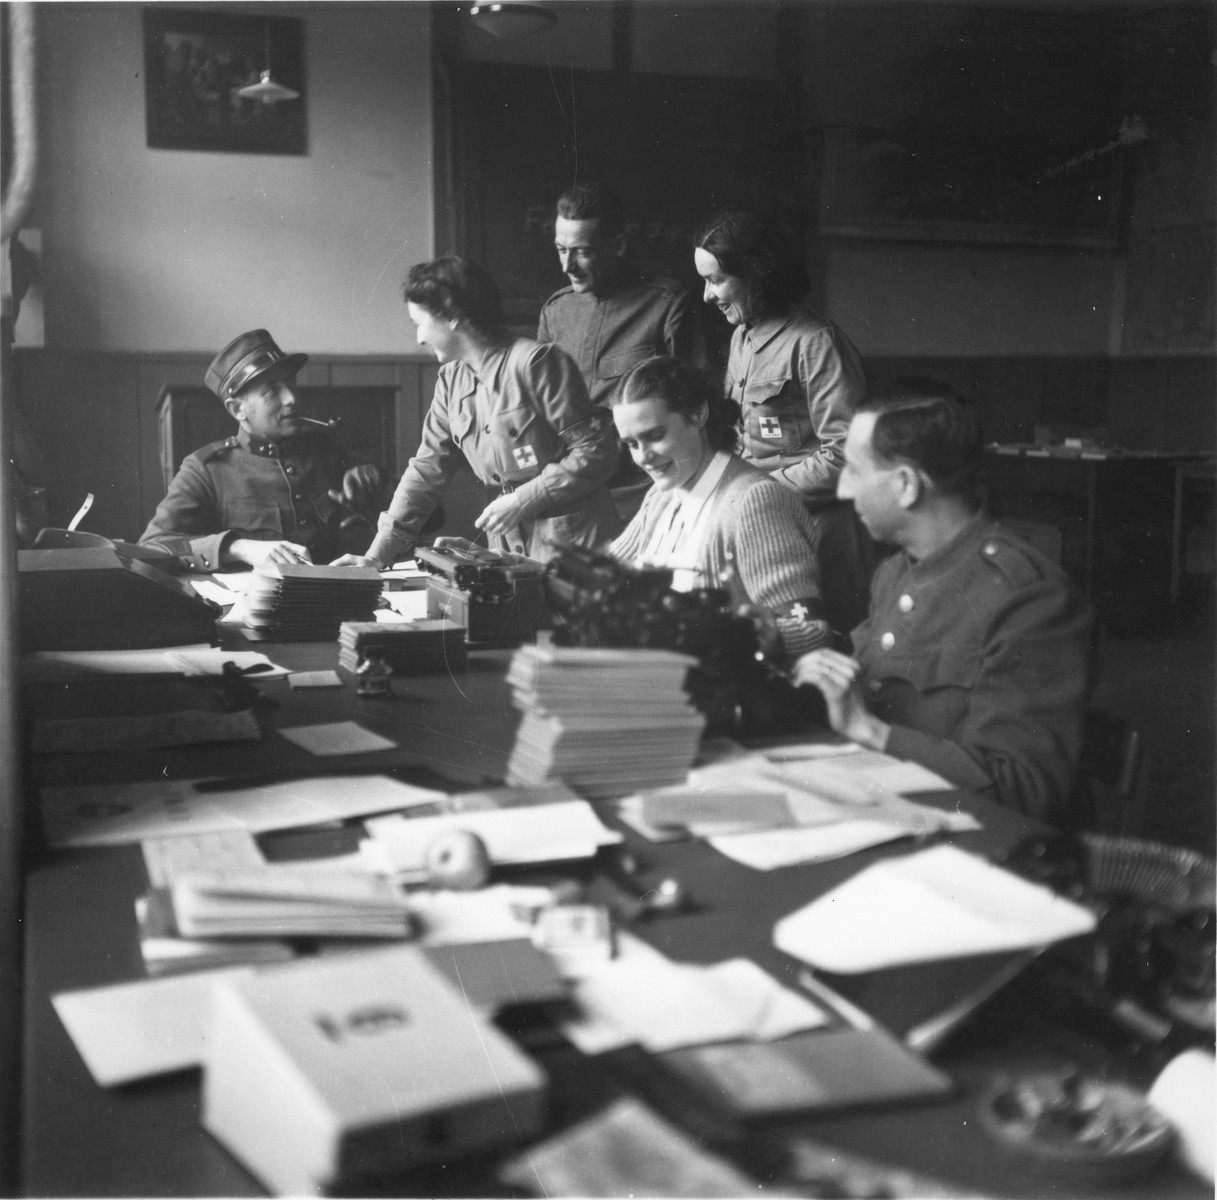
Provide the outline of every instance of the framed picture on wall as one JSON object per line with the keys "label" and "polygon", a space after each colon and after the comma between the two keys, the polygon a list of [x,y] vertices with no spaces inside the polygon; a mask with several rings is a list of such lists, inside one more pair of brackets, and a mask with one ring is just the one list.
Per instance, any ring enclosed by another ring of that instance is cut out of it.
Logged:
{"label": "framed picture on wall", "polygon": [[[150,148],[297,155],[308,153],[304,81],[303,26],[301,19],[147,7],[144,11],[146,118],[147,144]],[[242,95],[242,90],[261,84],[261,96]],[[268,90],[267,81],[279,87]]]}
{"label": "framed picture on wall", "polygon": [[873,129],[832,128],[825,131],[820,233],[832,236],[887,239],[1049,245],[1108,248],[1118,245],[1124,158],[1119,142],[1097,148],[1069,146],[1042,135],[981,137],[928,130],[897,132]]}

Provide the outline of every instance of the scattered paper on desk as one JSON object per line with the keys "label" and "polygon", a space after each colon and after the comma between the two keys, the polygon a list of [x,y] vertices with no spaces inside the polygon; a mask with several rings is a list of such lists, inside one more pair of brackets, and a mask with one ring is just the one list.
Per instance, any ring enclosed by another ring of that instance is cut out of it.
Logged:
{"label": "scattered paper on desk", "polygon": [[[708,839],[711,845],[723,855],[755,870],[769,870],[798,864],[827,861],[847,856],[865,849],[910,836],[907,828],[866,820],[850,820],[833,824],[794,829],[783,829],[715,836]],[[972,828],[980,828],[979,822],[967,816]]]}
{"label": "scattered paper on desk", "polygon": [[948,781],[922,766],[875,751],[861,750],[854,754],[798,759],[783,758],[773,763],[770,776],[811,792],[845,804],[869,807],[900,797],[925,792],[950,791],[954,788]]}
{"label": "scattered paper on desk", "polygon": [[254,575],[253,570],[247,570],[224,572],[214,572],[211,578],[225,587],[235,594],[242,594],[248,586]]}
{"label": "scattered paper on desk", "polygon": [[1097,920],[1091,911],[987,861],[950,846],[939,846],[906,856],[872,864],[841,885],[776,923],[773,939],[778,948],[822,970],[837,973],[856,973],[920,962],[1037,947],[1094,930]]}
{"label": "scattered paper on desk", "polygon": [[238,593],[209,577],[189,578],[189,585],[201,596],[225,608],[233,604],[238,599]]}
{"label": "scattered paper on desk", "polygon": [[165,650],[165,656],[171,666],[188,676],[223,676],[225,663],[232,663],[244,673],[250,673],[250,668],[260,668],[250,676],[254,680],[280,677],[289,674],[288,669],[277,665],[263,653],[251,651],[231,651],[218,648],[205,648],[192,650]]}
{"label": "scattered paper on desk", "polygon": [[136,751],[175,746],[260,739],[261,731],[252,712],[220,713],[203,710],[183,710],[149,716],[72,718],[35,722],[30,745],[34,753],[110,752]]}
{"label": "scattered paper on desk", "polygon": [[76,677],[95,674],[110,675],[170,675],[180,673],[180,668],[170,665],[165,656],[170,653],[195,653],[210,649],[204,642],[186,646],[123,650],[38,651],[25,657],[24,663],[28,665],[30,674],[37,678]]}
{"label": "scattered paper on desk", "polygon": [[409,591],[391,591],[383,593],[382,598],[390,607],[376,610],[376,620],[384,622],[395,622],[404,618],[410,620],[425,619],[428,615],[427,592],[423,590],[411,590]]}
{"label": "scattered paper on desk", "polygon": [[444,801],[445,793],[407,785],[384,775],[346,775],[309,777],[247,786],[215,787],[202,781],[160,779],[123,784],[43,787],[37,798],[47,842],[54,846],[95,846],[134,843],[148,838],[244,829],[257,833],[348,819]]}
{"label": "scattered paper on desk", "polygon": [[211,1012],[213,986],[216,982],[250,974],[250,970],[238,968],[219,971],[207,971],[52,995],[53,1006],[95,1081],[101,1086],[108,1087],[200,1065],[205,1051],[205,1035]]}
{"label": "scattered paper on desk", "polygon": [[589,1119],[521,1152],[501,1168],[499,1178],[507,1184],[539,1196],[620,1197],[755,1197],[761,1188],[726,1160],[709,1152],[634,1097],[625,1097]]}
{"label": "scattered paper on desk", "polygon": [[517,902],[518,889],[509,885],[500,884],[468,892],[458,892],[446,890],[420,890],[410,893],[409,900],[419,926],[421,944],[425,946],[512,940],[531,937],[531,926],[524,914],[524,907]]}
{"label": "scattered paper on desk", "polygon": [[423,877],[426,850],[439,835],[459,830],[477,834],[485,844],[491,860],[495,865],[548,862],[591,857],[601,845],[620,843],[622,835],[605,827],[585,800],[571,801],[498,810],[471,811],[419,817],[385,816],[364,822],[370,837],[360,845],[375,868],[415,878]]}
{"label": "scattered paper on desk", "polygon": [[266,863],[252,833],[243,828],[194,835],[148,838],[142,841],[141,848],[150,885],[155,888],[168,888],[177,877],[192,873],[218,874],[259,868]]}
{"label": "scattered paper on desk", "polygon": [[365,729],[354,721],[344,721],[322,724],[296,727],[278,730],[279,734],[313,754],[321,756],[367,753],[396,748],[396,742]]}
{"label": "scattered paper on desk", "polygon": [[587,962],[574,979],[572,996],[578,1015],[560,1020],[561,1031],[585,1054],[597,1054],[636,1043],[653,1053],[694,1045],[736,1040],[771,1040],[830,1023],[827,1013],[807,999],[786,989],[749,961],[736,959],[709,966],[675,963],[639,939],[624,934],[618,937],[618,955],[609,962]]}
{"label": "scattered paper on desk", "polygon": [[288,680],[289,686],[294,689],[342,687],[344,683],[336,670],[318,670],[316,671],[294,672],[289,675]]}

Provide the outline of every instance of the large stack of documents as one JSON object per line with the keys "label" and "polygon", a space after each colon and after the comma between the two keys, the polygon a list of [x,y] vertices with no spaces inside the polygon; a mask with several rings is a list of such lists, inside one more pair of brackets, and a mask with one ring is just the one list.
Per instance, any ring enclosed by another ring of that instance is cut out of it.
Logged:
{"label": "large stack of documents", "polygon": [[276,564],[259,568],[253,575],[243,597],[244,620],[250,636],[257,640],[292,641],[322,641],[336,639],[342,621],[372,621],[383,585],[376,569],[320,566],[309,564]]}
{"label": "large stack of documents", "polygon": [[419,619],[394,622],[342,622],[339,633],[339,666],[354,672],[362,658],[373,656],[378,657],[397,674],[421,674],[466,669],[467,651],[464,628],[444,619]]}
{"label": "large stack of documents", "polygon": [[613,799],[644,788],[683,780],[695,756],[705,722],[684,691],[685,674],[697,661],[688,655],[657,649],[592,649],[529,645],[516,651],[506,678],[513,688],[513,704],[524,713],[508,766],[509,783],[530,784],[559,777],[589,799]]}

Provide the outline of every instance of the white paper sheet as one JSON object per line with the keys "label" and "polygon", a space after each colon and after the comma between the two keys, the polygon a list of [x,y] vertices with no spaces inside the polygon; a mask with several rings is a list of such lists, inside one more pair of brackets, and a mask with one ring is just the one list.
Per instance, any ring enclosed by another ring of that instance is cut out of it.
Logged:
{"label": "white paper sheet", "polygon": [[54,677],[59,674],[148,675],[169,675],[181,673],[180,668],[172,665],[165,656],[170,653],[199,653],[210,649],[206,643],[195,643],[187,645],[146,649],[114,650],[38,651],[27,656],[26,660],[36,677]]}
{"label": "white paper sheet", "polygon": [[[803,863],[826,861],[846,856],[874,846],[909,836],[908,829],[880,822],[853,820],[805,828],[773,830],[713,837],[709,839],[711,846],[727,857],[755,870],[769,870]],[[973,820],[971,826],[978,829],[979,823]]]}
{"label": "white paper sheet", "polygon": [[367,730],[354,721],[343,721],[330,723],[281,729],[277,733],[313,754],[321,756],[367,753],[394,748],[397,744],[390,739]]}
{"label": "white paper sheet", "polygon": [[205,1051],[205,1033],[210,1017],[213,986],[217,981],[253,973],[247,968],[235,968],[138,981],[101,988],[60,993],[52,997],[52,1004],[96,1083],[106,1087],[200,1065]]}
{"label": "white paper sheet", "polygon": [[225,663],[230,662],[244,672],[255,666],[262,668],[250,676],[253,681],[284,676],[288,674],[288,669],[277,665],[263,653],[252,651],[232,651],[216,648],[176,649],[163,652],[170,666],[189,676],[222,676]]}
{"label": "white paper sheet", "polygon": [[38,801],[48,843],[55,846],[102,846],[138,842],[148,838],[244,829],[258,833],[388,812],[444,799],[445,793],[408,785],[385,776],[347,775],[297,779],[254,787],[199,791],[197,781],[161,779],[128,784],[42,787]]}
{"label": "white paper sheet", "polygon": [[386,623],[398,621],[403,618],[411,620],[427,618],[427,594],[425,590],[386,591],[381,596],[390,607],[386,609],[378,609],[375,615],[377,620]]}
{"label": "white paper sheet", "polygon": [[783,987],[748,960],[734,959],[707,967],[675,963],[637,938],[622,934],[618,940],[618,955],[612,961],[586,964],[574,979],[572,997],[579,1015],[561,1022],[562,1032],[585,1054],[597,1054],[635,1043],[654,1053],[686,1046],[733,1040],[771,1040],[829,1023],[826,1012],[801,996]]}
{"label": "white paper sheet", "polygon": [[599,846],[621,842],[622,835],[605,827],[585,800],[574,800],[560,803],[406,818],[392,815],[365,822],[370,836],[364,844],[370,855],[393,871],[416,876],[423,872],[426,850],[439,835],[458,830],[473,832],[483,840],[493,864],[532,863],[591,857]]}
{"label": "white paper sheet", "polygon": [[216,603],[225,609],[237,600],[237,593],[210,577],[192,577],[187,580],[190,585],[199,595]]}
{"label": "white paper sheet", "polygon": [[1094,913],[983,859],[951,846],[938,846],[908,856],[872,864],[850,880],[776,923],[773,942],[782,950],[820,969],[835,973],[863,972],[912,963],[1037,947],[1094,930]]}

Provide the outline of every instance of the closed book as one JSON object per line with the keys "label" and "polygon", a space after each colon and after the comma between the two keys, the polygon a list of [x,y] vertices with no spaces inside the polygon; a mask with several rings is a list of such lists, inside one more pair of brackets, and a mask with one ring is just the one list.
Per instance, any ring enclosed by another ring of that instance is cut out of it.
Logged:
{"label": "closed book", "polygon": [[517,1141],[541,1128],[546,1081],[543,1072],[452,986],[420,951],[405,947],[299,962],[217,986],[204,1070],[202,1123],[276,1195],[318,1195],[338,1184],[391,1177],[417,1163],[440,1158],[452,1160],[481,1148]]}

